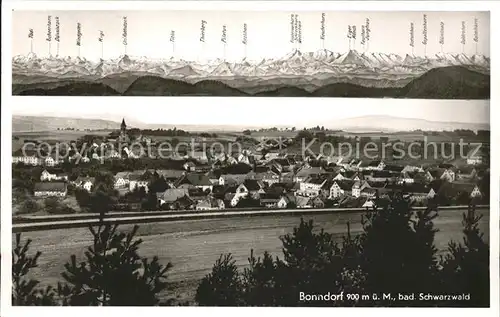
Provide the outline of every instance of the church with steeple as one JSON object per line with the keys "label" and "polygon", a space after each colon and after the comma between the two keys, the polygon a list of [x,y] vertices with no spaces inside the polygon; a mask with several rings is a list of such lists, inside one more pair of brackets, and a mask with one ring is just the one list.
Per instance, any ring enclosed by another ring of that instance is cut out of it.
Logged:
{"label": "church with steeple", "polygon": [[123,117],[122,122],[120,127],[120,131],[119,142],[129,142],[129,138],[126,131],[127,126]]}

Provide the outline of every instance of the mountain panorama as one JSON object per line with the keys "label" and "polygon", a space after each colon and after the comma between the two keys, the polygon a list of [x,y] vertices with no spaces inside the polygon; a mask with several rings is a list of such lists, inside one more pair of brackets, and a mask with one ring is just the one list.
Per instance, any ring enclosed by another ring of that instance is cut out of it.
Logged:
{"label": "mountain panorama", "polygon": [[[490,129],[490,123],[481,123],[446,121],[439,121],[411,118],[397,117],[386,115],[367,115],[353,117],[342,119],[326,119],[318,121],[314,124],[323,125],[327,128],[334,129],[340,129],[346,132],[395,132],[421,130],[424,131],[451,131],[459,129],[466,129],[474,131]],[[58,116],[13,115],[12,124],[12,132],[20,132],[49,131],[59,129],[63,130],[69,127],[82,130],[88,129],[95,130],[100,130],[119,129],[121,121],[118,117],[114,118],[102,118],[107,115],[97,115],[86,118],[81,118]],[[240,125],[218,124],[205,125],[185,124],[183,125],[166,123],[164,124],[151,124],[125,117],[125,121],[133,128],[146,129],[171,129],[175,128],[193,132],[222,131],[231,132],[242,131],[246,129],[260,129],[264,126],[252,125]],[[277,127],[283,129],[292,127],[290,126],[278,126]]]}
{"label": "mountain panorama", "polygon": [[[176,58],[156,59],[124,55],[114,59],[91,61],[81,57],[39,57],[32,53],[25,56],[15,56],[12,61],[13,81],[13,94],[70,95],[74,94],[101,95],[223,95],[302,96],[376,97],[406,97],[448,99],[489,99],[489,82],[490,58],[482,55],[473,55],[441,53],[425,57],[379,53],[363,53],[353,50],[343,54],[324,50],[306,53],[295,49],[283,57],[257,60],[244,59],[234,62],[219,59],[204,61],[188,61]],[[431,85],[436,91],[428,90]]]}

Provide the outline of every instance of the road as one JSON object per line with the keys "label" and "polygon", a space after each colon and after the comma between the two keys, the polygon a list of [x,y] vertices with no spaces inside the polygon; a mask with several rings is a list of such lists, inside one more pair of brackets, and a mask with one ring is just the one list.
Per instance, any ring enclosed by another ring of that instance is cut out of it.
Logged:
{"label": "road", "polygon": [[[321,214],[330,213],[363,212],[365,208],[323,208],[321,209],[290,209],[236,210],[232,209],[221,211],[155,211],[133,212],[111,212],[107,214],[104,221],[108,223],[123,225],[124,224],[141,224],[155,222],[162,222],[205,219],[237,217],[268,216]],[[23,232],[49,230],[62,229],[81,228],[99,224],[100,222],[98,214],[73,214],[71,215],[31,216],[23,216],[14,218],[12,229],[14,233]],[[440,207],[441,210],[453,209],[454,210],[462,210],[467,209],[467,206],[453,206],[449,207]],[[425,209],[425,207],[417,207],[414,209]],[[486,206],[477,206],[480,208],[489,208]]]}

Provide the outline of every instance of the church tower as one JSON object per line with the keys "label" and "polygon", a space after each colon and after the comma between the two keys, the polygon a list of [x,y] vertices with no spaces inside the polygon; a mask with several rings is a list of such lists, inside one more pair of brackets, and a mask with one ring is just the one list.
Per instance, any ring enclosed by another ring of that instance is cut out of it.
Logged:
{"label": "church tower", "polygon": [[126,131],[126,124],[123,117],[121,125],[121,132],[123,135]]}
{"label": "church tower", "polygon": [[120,132],[120,141],[123,142],[127,141],[126,134],[126,127],[127,127],[123,117],[123,119],[122,120]]}

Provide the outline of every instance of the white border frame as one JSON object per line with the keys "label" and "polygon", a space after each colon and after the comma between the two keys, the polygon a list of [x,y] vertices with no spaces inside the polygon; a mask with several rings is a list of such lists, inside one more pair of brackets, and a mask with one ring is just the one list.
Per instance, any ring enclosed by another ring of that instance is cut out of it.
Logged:
{"label": "white border frame", "polygon": [[[2,132],[1,153],[1,208],[1,259],[2,263],[1,282],[1,316],[30,316],[37,314],[56,316],[98,314],[129,316],[137,316],[144,312],[155,314],[190,314],[189,310],[197,308],[176,307],[170,308],[168,312],[160,312],[158,307],[138,308],[106,308],[88,307],[84,308],[18,307],[11,307],[11,252],[12,244],[11,223],[11,191],[11,161],[12,145],[11,141],[12,115],[10,107],[15,106],[15,99],[11,95],[11,53],[9,46],[12,40],[11,32],[12,24],[12,9],[27,10],[182,10],[244,10],[255,11],[272,10],[283,11],[287,10],[304,11],[490,11],[490,39],[500,38],[500,3],[493,1],[337,1],[326,2],[310,1],[176,1],[169,2],[157,1],[4,1],[2,11],[2,79],[1,128]],[[499,168],[500,154],[497,146],[500,140],[498,128],[493,123],[493,118],[500,118],[500,111],[494,106],[490,106],[491,129],[491,162],[490,243],[490,277],[491,283],[490,300],[491,307],[487,309],[457,309],[441,308],[437,311],[433,308],[422,308],[426,311],[414,309],[397,308],[381,310],[372,308],[362,309],[337,308],[333,313],[325,308],[321,311],[326,314],[334,313],[363,315],[367,316],[380,315],[399,316],[403,313],[407,316],[419,316],[423,313],[445,315],[469,315],[480,314],[486,316],[499,316],[499,214]],[[256,313],[276,314],[276,308],[199,308],[190,311],[194,314],[199,314],[202,309],[204,314],[221,313],[249,316]],[[500,62],[496,60],[496,56],[500,56],[500,47],[495,40],[490,40],[491,56],[495,56],[491,62],[491,87],[500,87],[498,76]],[[295,316],[301,316],[312,309],[287,309],[286,313]],[[498,89],[491,89],[491,105],[500,98]],[[276,99],[259,99],[259,102],[275,103]],[[175,102],[180,102],[178,98],[168,97]],[[184,99],[183,102],[193,101],[193,99]],[[317,308],[316,314],[323,308]]]}

